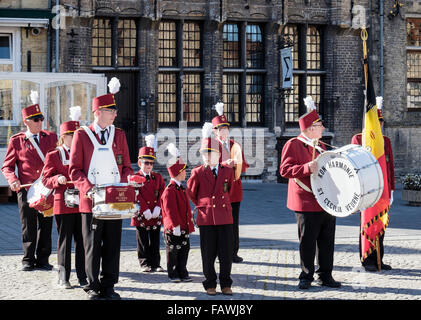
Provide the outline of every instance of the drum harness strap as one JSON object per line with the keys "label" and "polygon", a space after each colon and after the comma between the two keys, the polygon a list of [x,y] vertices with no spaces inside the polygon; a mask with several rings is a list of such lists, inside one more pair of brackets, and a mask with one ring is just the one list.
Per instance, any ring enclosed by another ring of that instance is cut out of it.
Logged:
{"label": "drum harness strap", "polygon": [[[297,139],[301,141],[307,145],[308,145],[314,148],[320,152],[320,153],[325,151],[320,147],[318,146],[314,146],[311,141],[310,141],[306,139],[301,137],[297,137]],[[308,192],[313,194],[313,191],[306,185],[300,180],[298,178],[294,178],[294,181],[303,189]]]}

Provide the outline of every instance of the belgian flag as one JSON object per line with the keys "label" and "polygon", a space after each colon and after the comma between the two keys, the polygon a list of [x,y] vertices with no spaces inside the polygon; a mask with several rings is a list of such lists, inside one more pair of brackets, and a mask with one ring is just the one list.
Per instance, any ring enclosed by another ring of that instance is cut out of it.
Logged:
{"label": "belgian flag", "polygon": [[387,178],[387,171],[384,146],[384,141],[378,117],[376,101],[376,97],[374,89],[367,59],[364,59],[365,85],[366,91],[364,125],[362,136],[362,145],[372,152],[379,163],[383,176],[384,187],[383,192],[378,202],[372,207],[366,209],[361,212],[361,260],[364,261],[377,247],[378,239],[384,232],[389,220],[388,213],[390,207],[389,200],[389,194]]}

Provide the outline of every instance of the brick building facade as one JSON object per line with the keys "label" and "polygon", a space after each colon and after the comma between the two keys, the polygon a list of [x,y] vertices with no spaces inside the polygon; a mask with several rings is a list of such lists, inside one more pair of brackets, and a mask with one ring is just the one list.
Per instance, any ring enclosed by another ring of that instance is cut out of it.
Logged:
{"label": "brick building facade", "polygon": [[[421,145],[417,138],[421,131],[421,105],[418,99],[421,86],[421,44],[420,27],[421,9],[418,1],[404,1],[399,13],[393,6],[397,1],[343,0],[330,1],[320,0],[230,0],[195,0],[191,1],[127,0],[114,1],[106,0],[60,0],[63,27],[59,32],[59,72],[105,73],[107,77],[118,76],[123,85],[118,100],[123,109],[119,114],[117,125],[126,129],[134,162],[145,134],[169,131],[174,133],[183,154],[196,160],[193,148],[200,137],[199,128],[216,114],[212,107],[218,101],[224,101],[229,121],[234,129],[233,137],[244,145],[251,168],[244,178],[265,181],[282,181],[277,174],[280,152],[284,143],[298,133],[298,118],[304,111],[303,97],[311,94],[328,127],[325,132],[326,140],[336,146],[349,144],[353,135],[361,131],[364,99],[363,92],[362,45],[359,26],[365,21],[368,32],[369,59],[377,95],[383,92],[384,98],[385,132],[392,140],[397,175],[418,171],[421,158]],[[287,95],[279,89],[280,60],[279,49],[284,35],[293,40],[294,74],[294,90]],[[47,72],[53,69],[56,54],[54,32],[50,26],[51,36],[45,45],[50,51],[52,65],[45,67]],[[379,77],[381,66],[380,22],[383,17],[383,77]],[[51,8],[56,1],[43,1],[43,7]],[[379,7],[382,2],[384,9],[381,17]],[[167,138],[159,142],[164,146]]]}

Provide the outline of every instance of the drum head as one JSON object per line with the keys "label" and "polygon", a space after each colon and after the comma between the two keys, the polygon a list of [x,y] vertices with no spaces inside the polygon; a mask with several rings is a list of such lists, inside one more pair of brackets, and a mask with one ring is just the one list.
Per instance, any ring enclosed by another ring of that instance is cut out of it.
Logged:
{"label": "drum head", "polygon": [[319,205],[327,212],[332,215],[339,217],[345,217],[357,211],[361,200],[361,185],[357,174],[351,162],[347,159],[334,152],[329,151],[320,155],[317,159],[317,170],[311,176],[311,184],[313,192]]}

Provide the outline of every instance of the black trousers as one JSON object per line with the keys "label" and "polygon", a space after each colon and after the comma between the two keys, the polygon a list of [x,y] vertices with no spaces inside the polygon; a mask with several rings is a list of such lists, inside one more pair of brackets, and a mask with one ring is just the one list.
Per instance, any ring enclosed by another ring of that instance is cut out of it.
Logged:
{"label": "black trousers", "polygon": [[55,215],[55,219],[57,227],[58,236],[57,245],[58,267],[59,279],[69,282],[71,270],[71,260],[72,238],[74,238],[75,250],[75,263],[77,278],[80,280],[86,280],[87,276],[85,270],[85,255],[82,232],[82,222],[80,213],[72,213],[68,214],[61,214]]}
{"label": "black trousers", "polygon": [[228,225],[204,226],[199,226],[200,234],[200,242],[202,261],[203,272],[206,279],[202,282],[205,289],[212,288],[216,288],[217,282],[217,277],[214,266],[216,257],[219,258],[220,267],[219,280],[221,288],[231,287],[232,283],[231,275],[233,244],[233,235],[232,224],[226,224]]}
{"label": "black trousers", "polygon": [[[366,259],[362,262],[362,266],[364,266],[373,265],[377,267],[377,251],[373,251],[370,255],[368,255]],[[383,259],[384,253],[384,243],[383,245],[384,237],[384,232],[379,238],[380,258],[381,264]],[[359,235],[359,249],[360,261],[362,257],[361,246],[361,235]]]}
{"label": "black trousers", "polygon": [[[85,252],[85,267],[88,279],[88,285],[83,289],[86,291],[90,290],[101,291],[114,287],[114,284],[118,282],[121,238],[122,230],[122,220],[101,220],[93,218],[91,213],[82,213],[82,230]],[[100,273],[101,266],[101,276],[99,279]]]}
{"label": "black trousers", "polygon": [[53,218],[51,217],[44,217],[43,214],[34,209],[29,207],[27,200],[27,193],[26,189],[21,189],[17,194],[18,203],[22,232],[22,244],[24,252],[22,263],[31,265],[38,264],[42,265],[47,264],[51,253],[52,243],[51,237]]}
{"label": "black trousers", "polygon": [[238,254],[239,248],[239,218],[240,206],[241,202],[235,202],[231,203],[232,208],[233,224],[233,235],[234,239],[233,246],[233,255],[235,258]]}
{"label": "black trousers", "polygon": [[[167,269],[169,279],[170,278],[178,278],[182,279],[187,278],[189,274],[187,270],[187,266],[188,256],[190,248],[190,243],[189,239],[183,235],[179,236],[175,236],[170,234],[164,234],[164,237],[166,245]],[[185,242],[184,244],[181,242]]]}
{"label": "black trousers", "polygon": [[160,266],[160,226],[155,229],[151,228],[150,231],[143,227],[136,227],[137,251],[140,266],[148,266],[154,268]]}
{"label": "black trousers", "polygon": [[333,269],[335,231],[336,225],[336,218],[326,212],[296,212],[296,216],[298,228],[300,259],[302,271],[298,279],[306,279],[312,281],[315,270],[314,262],[316,256],[317,260],[318,269],[316,272],[322,280],[330,277]]}

